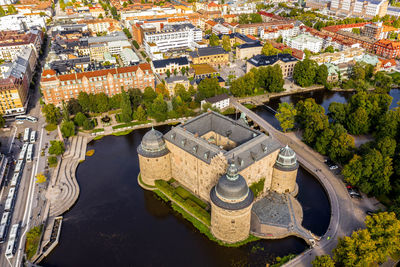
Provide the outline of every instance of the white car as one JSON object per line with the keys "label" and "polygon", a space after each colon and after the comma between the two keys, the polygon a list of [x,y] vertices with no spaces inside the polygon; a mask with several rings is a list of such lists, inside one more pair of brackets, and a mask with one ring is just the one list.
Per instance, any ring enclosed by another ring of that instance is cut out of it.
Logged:
{"label": "white car", "polygon": [[331,171],[332,170],[338,169],[338,166],[336,165],[331,166],[329,167]]}

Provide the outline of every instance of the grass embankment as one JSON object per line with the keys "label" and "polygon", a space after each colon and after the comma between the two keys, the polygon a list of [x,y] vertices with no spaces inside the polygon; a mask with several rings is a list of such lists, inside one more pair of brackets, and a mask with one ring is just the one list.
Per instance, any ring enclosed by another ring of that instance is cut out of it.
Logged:
{"label": "grass embankment", "polygon": [[253,109],[257,107],[256,105],[246,103],[242,105],[249,109]]}
{"label": "grass embankment", "polygon": [[292,254],[288,254],[290,255],[287,255],[281,258],[282,257],[276,257],[276,262],[278,262],[270,266],[273,267],[279,267],[283,265],[296,257],[296,255]]}
{"label": "grass embankment", "polygon": [[257,198],[263,190],[265,181],[265,178],[260,179],[258,182],[252,184],[251,186],[250,184],[250,188],[253,193],[255,198]]}
{"label": "grass embankment", "polygon": [[92,129],[92,133],[104,132],[104,128],[98,128],[93,130]]}
{"label": "grass embankment", "polygon": [[127,130],[118,132],[111,134],[114,136],[119,136],[126,135],[132,132],[133,130],[134,129],[129,129],[131,130]]}
{"label": "grass embankment", "polygon": [[221,113],[224,115],[229,115],[234,114],[236,113],[236,109],[234,107],[230,107],[228,108]]}
{"label": "grass embankment", "polygon": [[99,140],[103,138],[104,136],[105,135],[101,135],[94,137],[93,141],[94,140]]}
{"label": "grass embankment", "polygon": [[149,185],[145,183],[142,179],[141,175],[139,172],[138,178],[140,183],[145,186],[149,188],[157,188],[155,186]]}
{"label": "grass embankment", "polygon": [[28,261],[29,259],[30,261],[37,251],[40,241],[43,229],[43,225],[39,225],[41,226],[37,226],[30,229],[26,236],[25,251]]}
{"label": "grass embankment", "polygon": [[[174,182],[173,178],[168,183],[159,179],[155,182],[157,189],[153,191],[162,199],[167,202],[170,200],[164,195],[167,195],[177,203],[171,202],[172,209],[177,212],[183,216],[187,220],[191,222],[201,233],[206,235],[209,239],[217,243],[222,246],[231,247],[238,247],[247,244],[247,243],[259,240],[257,237],[250,235],[247,239],[237,243],[229,244],[215,238],[212,234],[210,230],[211,221],[211,217],[210,213],[205,210],[208,205],[185,189],[179,185],[176,189],[170,184]],[[182,210],[181,206],[196,216],[197,218],[194,217],[183,209]],[[204,219],[207,222],[203,222]]]}
{"label": "grass embankment", "polygon": [[146,121],[138,121],[132,122],[116,125],[112,127],[113,129],[114,130],[127,127],[139,125],[144,124],[150,123],[152,121],[148,120]]}
{"label": "grass embankment", "polygon": [[47,124],[45,127],[46,131],[51,132],[57,129],[57,125],[55,124]]}

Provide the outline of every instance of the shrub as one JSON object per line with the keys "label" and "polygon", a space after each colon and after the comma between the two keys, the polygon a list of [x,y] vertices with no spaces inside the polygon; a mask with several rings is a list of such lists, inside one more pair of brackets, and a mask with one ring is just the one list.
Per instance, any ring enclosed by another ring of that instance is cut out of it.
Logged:
{"label": "shrub", "polygon": [[30,260],[35,254],[38,248],[43,228],[43,224],[39,226],[33,227],[33,228],[29,230],[29,231],[26,235],[25,252],[27,256],[28,260]]}
{"label": "shrub", "polygon": [[250,189],[251,189],[253,193],[255,198],[258,197],[263,190],[265,181],[265,178],[260,179],[258,182],[256,182],[251,185],[250,184]]}
{"label": "shrub", "polygon": [[53,156],[49,156],[51,157],[48,157],[48,163],[50,167],[55,167],[57,164],[57,157]]}
{"label": "shrub", "polygon": [[45,129],[49,132],[51,132],[57,129],[57,125],[55,124],[47,124],[45,127]]}

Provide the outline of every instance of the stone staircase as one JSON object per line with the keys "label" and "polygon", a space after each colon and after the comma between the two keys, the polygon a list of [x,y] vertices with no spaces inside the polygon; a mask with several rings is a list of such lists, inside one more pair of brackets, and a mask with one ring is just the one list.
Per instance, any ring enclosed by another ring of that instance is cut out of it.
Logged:
{"label": "stone staircase", "polygon": [[50,206],[49,217],[57,216],[61,215],[71,208],[74,204],[78,198],[80,190],[75,176],[77,165],[78,167],[79,162],[85,159],[86,148],[87,142],[87,137],[78,136],[70,137],[70,145],[68,149],[64,154],[63,158],[60,164],[58,174],[55,172],[58,177],[54,177],[56,182],[55,183],[50,190],[52,190],[52,196],[53,197],[49,198],[50,202]]}

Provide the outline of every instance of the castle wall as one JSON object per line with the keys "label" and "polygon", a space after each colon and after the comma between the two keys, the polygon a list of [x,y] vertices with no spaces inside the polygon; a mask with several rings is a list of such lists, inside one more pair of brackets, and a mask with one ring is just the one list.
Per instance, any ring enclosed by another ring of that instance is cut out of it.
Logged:
{"label": "castle wall", "polygon": [[171,173],[172,177],[196,195],[209,202],[211,197],[209,196],[211,189],[217,182],[219,177],[226,169],[226,163],[222,162],[222,160],[211,160],[211,165],[199,159],[175,145],[167,141],[165,141],[170,152],[171,158]]}
{"label": "castle wall", "polygon": [[154,181],[162,179],[163,180],[169,180],[171,177],[171,171],[170,154],[165,155],[161,157],[154,158],[150,158],[142,156],[143,155],[138,154],[139,158],[139,164],[141,177],[143,182],[149,185],[154,185]]}
{"label": "castle wall", "polygon": [[275,191],[279,193],[293,192],[295,188],[296,182],[297,173],[297,169],[292,171],[283,171],[276,168],[274,168],[272,178],[271,190]]}
{"label": "castle wall", "polygon": [[229,150],[237,146],[237,144],[233,141],[231,140],[227,137],[221,135],[213,131],[210,131],[208,132],[202,136],[200,137],[208,141],[210,138],[214,138],[215,142],[209,142],[218,146],[222,146],[225,150]]}
{"label": "castle wall", "polygon": [[252,205],[244,209],[231,211],[223,209],[217,206],[211,202],[211,232],[216,238],[228,243],[233,243],[238,242],[244,240],[249,236],[250,230],[251,211]]}
{"label": "castle wall", "polygon": [[246,180],[246,181],[249,186],[256,182],[258,182],[261,178],[265,178],[264,189],[263,193],[264,192],[265,192],[271,188],[272,177],[273,173],[273,166],[275,163],[279,150],[276,150],[267,156],[258,161],[239,172]]}

